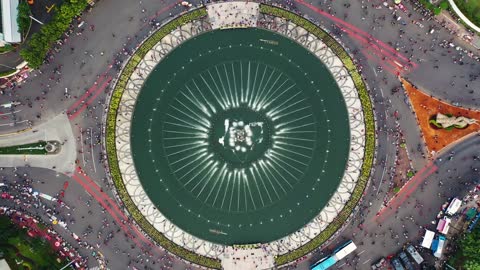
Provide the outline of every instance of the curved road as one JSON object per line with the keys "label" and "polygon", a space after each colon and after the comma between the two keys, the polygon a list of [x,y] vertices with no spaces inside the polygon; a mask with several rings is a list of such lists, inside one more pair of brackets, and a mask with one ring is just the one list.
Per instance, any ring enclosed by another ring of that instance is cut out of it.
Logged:
{"label": "curved road", "polygon": [[[130,240],[136,229],[121,224],[122,215],[113,205],[111,187],[105,179],[105,171],[100,161],[102,157],[101,134],[101,124],[104,113],[106,96],[118,71],[116,65],[110,66],[116,61],[122,62],[136,46],[154,28],[147,22],[155,18],[153,25],[185,10],[177,1],[163,0],[119,1],[103,0],[96,4],[92,12],[85,14],[82,18],[86,23],[81,29],[74,25],[74,32],[50,62],[34,72],[27,82],[2,98],[2,104],[12,101],[22,102],[11,110],[0,108],[4,116],[0,121],[0,135],[24,129],[29,122],[36,126],[61,113],[67,113],[77,146],[77,158],[82,171],[76,171],[72,178],[49,170],[35,168],[18,168],[17,175],[27,174],[34,178],[33,187],[53,196],[60,191],[65,181],[70,181],[64,200],[67,205],[75,206],[75,210],[59,209],[59,216],[76,221],[68,227],[80,236],[90,223],[93,233],[83,237],[94,245],[98,243],[111,269],[124,269],[127,264],[157,269],[159,263],[168,263],[171,259],[158,249],[151,249],[152,258],[138,247],[146,245],[140,240]],[[391,178],[389,172],[394,166],[396,154],[396,133],[401,130],[407,141],[409,155],[415,170],[420,171],[429,163],[424,157],[424,148],[414,116],[405,100],[405,94],[401,91],[393,93],[392,89],[400,86],[397,76],[384,67],[385,59],[378,59],[367,53],[373,46],[357,35],[362,31],[387,44],[399,48],[398,52],[409,58],[417,66],[412,70],[402,73],[404,77],[428,93],[467,107],[477,108],[480,80],[469,81],[480,74],[480,65],[468,56],[461,58],[459,50],[438,47],[440,41],[452,38],[432,20],[421,22],[425,25],[423,29],[410,22],[414,20],[420,21],[424,16],[413,11],[413,6],[406,2],[407,13],[382,7],[382,1],[333,1],[320,0],[313,3],[293,1],[291,7],[319,23],[338,37],[355,56],[361,66],[375,104],[377,123],[377,158],[370,186],[360,211],[356,215],[340,237],[354,238],[356,243],[364,242],[359,248],[358,265],[356,269],[367,269],[370,265],[367,260],[393,253],[398,249],[395,241],[386,240],[384,248],[372,233],[378,229],[377,220],[372,218],[381,206]],[[476,148],[477,137],[473,137],[454,147],[457,157],[452,161],[434,162],[437,167],[436,177],[430,176],[426,182],[429,188],[428,196],[438,196],[429,189],[438,188],[447,192],[446,186],[454,191],[462,187],[456,182],[439,188],[435,182],[442,178],[471,176],[469,157]],[[434,218],[437,210],[416,216],[417,223],[423,224]],[[9,182],[22,181],[10,168],[0,172]],[[399,218],[414,214],[408,201],[414,199],[410,198],[397,214]],[[393,231],[401,233],[401,224],[392,219],[386,219],[381,228],[386,229],[389,220]],[[422,191],[412,191],[428,202],[434,210],[441,201],[434,198],[428,201]],[[173,268],[184,269],[188,266],[177,260],[173,260]],[[116,235],[105,245],[102,241],[111,230]],[[365,230],[360,232],[356,228],[361,222]],[[432,26],[437,29],[432,35],[427,33]],[[412,225],[408,232],[420,231]],[[397,121],[393,115],[396,110],[400,114]],[[304,268],[308,265],[305,261],[297,267]],[[91,267],[97,264],[90,256]],[[83,250],[82,254],[88,257],[90,252]],[[0,199],[0,204],[9,204]],[[327,13],[333,14],[335,18],[329,17]],[[98,231],[103,231],[98,239]],[[89,27],[94,24],[94,31]],[[108,222],[108,227],[101,229]]]}

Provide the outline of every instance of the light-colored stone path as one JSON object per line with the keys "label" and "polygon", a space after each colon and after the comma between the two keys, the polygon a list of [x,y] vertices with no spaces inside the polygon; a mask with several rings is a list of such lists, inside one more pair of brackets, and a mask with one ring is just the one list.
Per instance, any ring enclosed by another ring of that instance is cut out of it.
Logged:
{"label": "light-colored stone path", "polygon": [[72,129],[68,118],[65,114],[61,114],[34,128],[24,132],[11,134],[0,137],[0,147],[34,143],[40,141],[48,141],[55,140],[60,142],[61,146],[60,150],[57,154],[45,155],[0,155],[0,167],[22,167],[26,166],[52,169],[60,173],[71,175],[74,171],[76,155],[76,145]]}
{"label": "light-colored stone path", "polygon": [[256,27],[259,13],[259,4],[254,2],[250,2],[226,2],[215,4],[208,5],[207,8],[209,19],[213,29],[239,28]]}
{"label": "light-colored stone path", "polygon": [[224,254],[220,257],[223,269],[228,270],[245,270],[268,269],[274,269],[274,257],[268,252],[264,248],[246,249],[237,249],[233,247],[226,247]]}

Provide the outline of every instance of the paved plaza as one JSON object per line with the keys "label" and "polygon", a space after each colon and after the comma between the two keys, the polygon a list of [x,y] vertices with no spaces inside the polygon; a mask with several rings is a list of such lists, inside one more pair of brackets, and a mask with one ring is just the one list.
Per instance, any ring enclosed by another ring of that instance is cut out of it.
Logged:
{"label": "paved plaza", "polygon": [[[419,244],[422,232],[419,226],[429,228],[447,197],[464,196],[478,176],[476,157],[480,143],[476,133],[430,156],[413,110],[398,78],[405,79],[427,94],[459,107],[479,110],[480,66],[473,56],[479,54],[435,21],[428,18],[415,2],[404,2],[405,9],[366,1],[267,1],[286,9],[284,17],[266,12],[259,3],[248,1],[217,2],[193,1],[191,7],[182,6],[180,2],[167,0],[117,1],[101,0],[73,26],[73,34],[49,63],[31,72],[25,82],[15,88],[2,91],[0,105],[18,101],[12,108],[0,107],[0,147],[50,140],[61,142],[60,152],[50,155],[0,156],[0,177],[18,201],[0,198],[0,206],[21,208],[51,225],[51,210],[66,226],[52,226],[88,260],[89,268],[128,269],[197,269],[201,263],[225,269],[272,269],[291,256],[285,269],[306,269],[347,240],[353,240],[358,249],[334,266],[339,269],[368,269],[377,259],[399,252],[405,243]],[[398,162],[409,162],[417,174],[393,200],[389,195]],[[204,12],[202,17],[173,27],[159,39],[154,39],[158,29],[182,15],[188,18],[195,10]],[[63,203],[27,197],[18,186],[29,187],[58,199]],[[300,15],[320,27],[333,40],[319,38],[312,26],[300,24],[289,12]],[[359,204],[343,209],[358,191],[354,188],[363,182]],[[409,161],[398,161],[398,150],[404,143]],[[368,130],[365,123],[370,112],[374,114],[375,130]],[[112,102],[119,102],[112,130],[110,125]],[[365,158],[372,156],[373,165],[364,173]],[[363,101],[357,86],[364,84],[367,95]],[[367,148],[367,135],[374,139],[374,149]],[[85,21],[86,31],[77,26],[79,21]],[[336,228],[324,239],[330,225]],[[372,102],[368,113],[364,111],[365,104]],[[345,215],[346,223],[334,222]],[[353,57],[353,63],[346,61],[345,55]],[[310,252],[311,242],[319,242]]]}

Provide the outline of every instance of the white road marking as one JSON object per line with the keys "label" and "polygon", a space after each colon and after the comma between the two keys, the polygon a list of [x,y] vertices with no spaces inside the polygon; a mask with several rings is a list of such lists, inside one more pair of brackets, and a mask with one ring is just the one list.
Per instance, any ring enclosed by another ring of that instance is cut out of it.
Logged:
{"label": "white road marking", "polygon": [[371,259],[372,258],[369,259],[362,263],[364,264],[368,263]]}
{"label": "white road marking", "polygon": [[347,263],[344,263],[338,266],[339,268],[345,265]]}
{"label": "white road marking", "polygon": [[88,129],[90,130],[90,144],[91,158],[94,170],[96,173],[96,168],[94,156],[93,145],[92,132],[92,128]]}
{"label": "white road marking", "polygon": [[383,181],[384,175],[386,171],[386,168],[389,166],[387,165],[388,157],[390,155],[386,155],[385,160],[385,164],[384,168],[382,172],[382,177],[381,175],[380,183],[379,183],[376,195],[378,195],[379,192]]}
{"label": "white road marking", "polygon": [[[12,123],[0,124],[0,126],[8,126],[6,125],[10,126],[14,126],[15,122],[10,122]],[[21,121],[16,122],[17,124],[27,122],[30,120],[23,120]]]}
{"label": "white road marking", "polygon": [[364,250],[359,253],[357,254],[360,255],[366,251]]}
{"label": "white road marking", "polygon": [[17,111],[5,113],[0,113],[1,116],[8,115],[15,113],[17,113],[21,111],[22,110],[17,110]]}

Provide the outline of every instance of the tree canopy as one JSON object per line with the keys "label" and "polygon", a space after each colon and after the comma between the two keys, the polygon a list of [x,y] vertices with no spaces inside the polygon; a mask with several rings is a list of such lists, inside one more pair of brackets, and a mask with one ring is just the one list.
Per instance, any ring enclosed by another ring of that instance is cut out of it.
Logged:
{"label": "tree canopy", "polygon": [[480,226],[478,226],[470,233],[465,235],[459,242],[459,257],[462,258],[464,269],[469,270],[480,270]]}
{"label": "tree canopy", "polygon": [[28,62],[30,67],[37,68],[42,64],[53,43],[61,38],[62,34],[68,29],[72,19],[83,11],[87,4],[87,0],[70,0],[63,3],[61,7],[57,9],[55,14],[50,22],[42,26],[41,30],[39,32],[32,35],[27,45],[20,53],[24,60]]}

